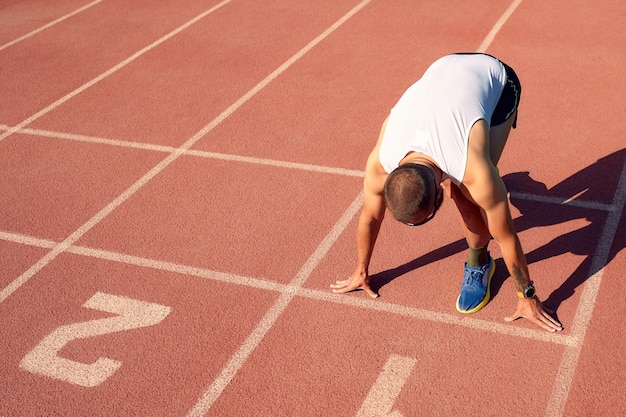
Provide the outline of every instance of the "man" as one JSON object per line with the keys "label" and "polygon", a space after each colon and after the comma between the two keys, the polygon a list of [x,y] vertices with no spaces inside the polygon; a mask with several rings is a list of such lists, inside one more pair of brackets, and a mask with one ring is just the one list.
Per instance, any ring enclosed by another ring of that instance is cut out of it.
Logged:
{"label": "man", "polygon": [[496,266],[486,247],[492,237],[500,246],[504,261],[513,279],[519,297],[515,313],[504,320],[512,321],[522,317],[549,331],[558,331],[563,328],[544,308],[535,293],[535,287],[530,279],[525,256],[513,225],[505,186],[496,167],[511,129],[515,127],[521,87],[515,72],[508,66],[492,56],[475,53],[446,55],[431,65],[420,79],[404,93],[383,124],[379,139],[367,161],[364,182],[364,205],[359,219],[357,235],[358,257],[357,267],[349,278],[331,285],[334,293],[346,293],[360,288],[373,298],[378,296],[369,285],[368,269],[375,243],[386,209],[398,220],[410,226],[419,226],[432,219],[443,200],[444,189],[456,204],[461,216],[462,226],[469,249],[461,290],[456,304],[457,310],[463,313],[473,313],[485,306],[490,298],[490,283]]}

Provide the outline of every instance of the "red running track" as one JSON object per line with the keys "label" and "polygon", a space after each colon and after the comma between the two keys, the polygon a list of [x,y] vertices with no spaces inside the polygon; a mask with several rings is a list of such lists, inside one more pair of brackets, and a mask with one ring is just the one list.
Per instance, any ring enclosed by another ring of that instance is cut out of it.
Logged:
{"label": "red running track", "polygon": [[[622,1],[574,1],[564,5],[525,0],[474,3],[396,0],[249,1],[185,0],[176,2],[101,0],[34,1],[0,4],[0,231],[1,416],[540,416],[626,416],[626,285],[622,277],[625,268],[626,124],[616,111],[626,104],[622,93],[625,33],[619,19],[626,11]],[[524,88],[518,128],[512,134],[499,166],[510,193],[515,220],[540,296],[566,327],[559,335],[546,333],[523,320],[508,325],[502,318],[512,313],[516,297],[496,244],[490,247],[498,265],[489,306],[472,316],[458,315],[454,307],[465,249],[451,204],[444,205],[436,219],[418,231],[389,222],[383,227],[370,271],[382,297],[373,301],[362,293],[332,295],[327,285],[350,274],[355,262],[355,236],[364,163],[390,106],[435,58],[451,52],[477,50],[494,54],[517,69]]]}

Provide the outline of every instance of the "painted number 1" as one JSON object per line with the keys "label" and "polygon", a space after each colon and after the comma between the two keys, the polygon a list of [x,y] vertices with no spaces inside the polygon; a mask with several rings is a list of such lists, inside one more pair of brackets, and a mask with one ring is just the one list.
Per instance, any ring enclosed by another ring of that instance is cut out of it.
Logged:
{"label": "painted number 1", "polygon": [[60,326],[47,336],[31,351],[20,361],[20,367],[25,370],[85,387],[95,387],[103,382],[119,369],[121,362],[107,358],[100,358],[91,364],[87,364],[60,357],[56,354],[71,341],[154,325],[160,323],[171,311],[171,307],[104,293],[98,292],[82,306],[88,308],[116,314],[116,316]]}

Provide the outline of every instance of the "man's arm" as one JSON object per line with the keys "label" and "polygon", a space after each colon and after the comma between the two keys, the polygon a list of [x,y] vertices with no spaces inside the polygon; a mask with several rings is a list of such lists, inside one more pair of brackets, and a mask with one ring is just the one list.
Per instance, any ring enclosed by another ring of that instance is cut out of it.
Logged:
{"label": "man's arm", "polygon": [[[505,264],[514,280],[516,291],[520,293],[531,283],[526,258],[515,230],[510,212],[506,188],[495,167],[491,162],[488,149],[488,127],[486,121],[482,120],[474,125],[470,134],[470,143],[468,149],[468,160],[465,177],[460,188],[464,195],[481,208],[490,233],[500,246]],[[552,331],[561,330],[561,325],[548,314],[537,297],[527,299],[519,298],[516,314],[506,319],[510,321],[523,316],[546,330]]]}
{"label": "man's arm", "polygon": [[378,142],[369,157],[366,165],[363,194],[364,202],[360,215],[357,230],[357,265],[351,276],[345,280],[339,280],[330,285],[334,293],[346,293],[360,288],[366,291],[371,297],[375,298],[379,295],[369,286],[369,275],[368,271],[369,265],[382,220],[383,220],[386,208],[383,195],[384,185],[387,174],[380,163],[378,155],[380,144],[386,125],[386,121],[382,127]]}

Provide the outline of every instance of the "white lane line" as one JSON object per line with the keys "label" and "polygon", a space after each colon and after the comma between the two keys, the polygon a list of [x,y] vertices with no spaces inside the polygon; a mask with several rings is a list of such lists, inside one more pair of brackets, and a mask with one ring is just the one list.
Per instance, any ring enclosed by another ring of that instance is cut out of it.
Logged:
{"label": "white lane line", "polygon": [[505,11],[492,28],[477,50],[477,52],[485,52],[489,47],[495,38],[495,37],[519,5],[521,4],[522,0],[514,0],[511,4]]}
{"label": "white lane line", "polygon": [[[595,298],[597,295],[597,290],[599,287],[599,281],[601,277],[601,273],[599,274],[597,274],[596,277],[599,277],[594,281],[598,281],[598,283],[595,287],[595,291],[594,289],[592,289],[589,291],[588,292],[592,295],[585,297],[584,296],[585,294],[583,293],[583,297],[581,297],[581,305],[583,304],[582,301],[583,299],[587,299],[589,298],[593,300],[595,303]],[[586,330],[586,326],[588,325],[588,321],[590,318],[590,314],[585,317],[583,317],[583,325],[576,327],[584,329],[578,331],[581,332],[583,339],[584,337],[584,333]],[[569,379],[569,384],[565,384],[568,386],[567,390],[569,390],[569,386],[571,386],[571,380],[573,379],[573,375],[574,371],[569,367],[562,364],[562,365],[561,369],[565,369],[568,370],[571,375]],[[494,33],[493,35],[489,35],[488,38],[491,36],[491,39],[487,42],[483,42],[484,45],[488,45],[486,46],[482,46],[482,44],[480,49],[479,47],[479,50],[486,49],[495,36],[495,33],[497,33],[499,31],[499,27],[495,32],[492,30]],[[575,358],[571,358],[570,361],[570,363],[573,359],[574,366],[576,365],[580,351],[581,346],[579,343],[577,349],[578,353],[575,356]],[[510,15],[520,2],[519,1],[513,3],[511,12],[508,14]],[[620,216],[621,218],[621,210],[619,210],[619,214],[612,217],[616,217],[617,220],[616,220],[618,223]],[[30,121],[27,123],[18,125],[17,129],[14,130],[19,130],[19,128],[24,126],[29,123],[30,123]],[[558,407],[558,401],[555,402],[554,400],[555,396],[553,394],[553,401],[551,401],[551,404],[557,404]],[[567,393],[565,393],[563,404],[563,408],[564,406],[564,401],[565,401],[567,397]],[[567,361],[567,355],[564,359],[563,363],[565,364]],[[588,287],[593,287],[590,285],[586,285],[585,288],[586,291]],[[8,135],[3,135],[3,137],[0,137],[0,141],[1,140]],[[615,231],[613,231],[613,235],[610,240],[612,241]],[[579,314],[583,314],[584,316],[583,310],[578,310],[582,312]],[[177,152],[177,155],[180,155],[181,153],[182,152]],[[508,15],[504,20],[505,22],[507,18],[508,20]],[[587,322],[585,325],[584,320],[587,320]],[[564,379],[567,381],[567,378],[561,378]],[[609,224],[609,222],[607,219],[607,224]],[[615,211],[612,211],[612,213],[615,213]],[[593,309],[593,306],[591,306],[591,309]],[[564,372],[560,372],[561,375]],[[623,200],[622,202],[622,207],[623,205]],[[348,218],[348,222],[351,218],[351,216],[349,220]],[[588,303],[584,303],[587,305],[588,305]],[[610,247],[610,244],[607,246]],[[0,299],[1,302],[3,300],[1,299]],[[286,309],[286,305],[285,303],[285,307]],[[70,96],[68,99],[71,98]],[[41,115],[37,116],[40,117]],[[624,176],[623,174],[622,179]],[[511,9],[511,8],[512,7],[508,8]],[[487,41],[487,40],[488,39],[484,40]],[[280,305],[280,304],[281,303],[277,304]],[[15,129],[10,129],[13,130]],[[11,133],[10,131],[9,134]],[[621,181],[620,184],[622,183]],[[578,311],[577,314],[578,316]],[[556,389],[556,384],[555,387]]]}
{"label": "white lane line", "polygon": [[371,388],[365,400],[357,413],[356,417],[404,417],[400,411],[392,411],[395,402],[417,362],[416,358],[401,356],[393,353],[388,359],[374,384]]}
{"label": "white lane line", "polygon": [[286,291],[282,293],[274,305],[268,310],[252,332],[248,336],[244,342],[230,359],[219,375],[205,391],[186,417],[204,416],[223,392],[252,353],[289,305],[301,287],[324,257],[355,215],[360,209],[362,202],[362,191],[354,200],[304,265],[288,286]]}
{"label": "white lane line", "polygon": [[[244,342],[219,375],[201,397],[188,414],[188,416],[203,416],[210,408],[246,361],[248,357],[268,332],[292,300],[298,290],[327,252],[353,217],[359,211],[361,206],[362,194],[359,194],[345,213],[293,280],[290,285],[293,289],[281,295],[274,306],[268,311],[257,326]],[[323,40],[355,14],[368,4],[371,0],[364,0],[306,46],[297,54],[289,60],[266,79],[269,82],[291,65],[305,53]],[[250,91],[256,95],[256,88]],[[262,82],[259,86],[264,87],[266,83]],[[243,97],[244,103],[249,98]],[[233,105],[239,107],[238,102]]]}
{"label": "white lane line", "polygon": [[208,124],[205,128],[198,132],[196,136],[204,136],[216,126],[238,109],[272,81],[295,63],[313,48],[335,31],[362,8],[372,0],[363,0],[363,1],[323,32],[286,61],[278,68],[269,75],[228,108],[212,122]]}
{"label": "white lane line", "polygon": [[183,31],[200,20],[232,1],[233,0],[224,0],[175,29],[137,52],[113,67],[86,83],[64,96],[57,100],[53,103],[14,126],[0,136],[0,142],[20,129],[26,126],[55,109],[75,96],[79,94],[108,77],[121,69],[141,56]]}
{"label": "white lane line", "polygon": [[425,320],[439,323],[495,333],[503,335],[518,337],[543,342],[569,346],[574,346],[578,344],[574,337],[557,333],[552,333],[537,329],[525,328],[508,324],[494,322],[463,316],[385,302],[378,299],[367,299],[363,297],[347,297],[321,290],[303,288],[298,291],[298,296],[364,309],[388,313],[421,320]]}
{"label": "white lane line", "polygon": [[[301,287],[301,284],[282,284],[274,281],[258,278],[238,275],[187,265],[141,257],[107,250],[92,248],[76,245],[72,245],[65,251],[73,254],[135,266],[186,275],[264,290],[285,293],[294,293],[299,297],[325,302],[329,302],[356,308],[382,312],[404,317],[478,330],[554,344],[569,346],[575,346],[579,341],[572,336],[558,333],[549,333],[541,330],[529,329],[462,316],[385,302],[379,299],[373,300],[356,297],[348,297],[332,293],[328,291]],[[37,247],[49,249],[54,248],[58,243],[50,240],[42,239],[15,233],[0,231],[0,240]]]}
{"label": "white lane line", "polygon": [[616,208],[614,205],[593,201],[578,200],[573,197],[559,197],[545,196],[533,194],[511,191],[510,196],[515,199],[527,200],[544,203],[575,207],[605,211],[612,211]]}
{"label": "white lane line", "polygon": [[0,240],[21,244],[36,247],[50,249],[56,246],[59,243],[51,240],[43,239],[34,237],[21,234],[8,232],[4,231],[0,231]]}
{"label": "white lane line", "polygon": [[355,170],[344,168],[333,167],[276,160],[236,155],[194,150],[188,150],[186,155],[237,162],[249,163],[254,164],[273,166],[277,167],[302,170],[312,172],[316,172],[353,177],[364,177],[364,172],[360,170]]}
{"label": "white lane line", "polygon": [[175,151],[176,147],[148,143],[136,142],[113,139],[86,135],[63,132],[29,128],[23,128],[19,129],[9,126],[0,124],[0,130],[10,131],[11,129],[15,133],[50,138],[90,143],[101,144],[111,146],[132,148],[137,149],[167,153],[171,153]]}
{"label": "white lane line", "polygon": [[[181,147],[176,149],[104,208],[71,234],[37,262],[0,292],[0,303],[5,300],[60,254],[65,251],[86,233],[112,212],[168,166],[191,148],[198,141],[243,105],[272,81],[290,67],[309,51],[327,37],[371,0],[364,0],[330,27],[286,61],[277,69],[260,82],[184,143]],[[231,1],[227,0],[204,12],[164,37],[145,48],[124,62],[128,61],[168,39],[208,14]],[[0,139],[22,128],[31,121],[39,117],[69,98],[97,82],[91,82],[69,94],[55,103],[8,131]]]}
{"label": "white lane line", "polygon": [[551,397],[546,410],[545,417],[559,417],[563,415],[578,364],[587,329],[590,323],[597,298],[605,266],[608,260],[610,252],[622,215],[626,199],[626,164],[624,164],[613,202],[614,210],[610,211],[604,226],[603,231],[594,255],[588,278],[585,283],[572,325],[572,335],[580,342],[574,346],[566,348],[559,368],[556,377]]}
{"label": "white lane line", "polygon": [[79,246],[71,246],[66,252],[88,257],[111,261],[128,265],[185,275],[231,284],[269,291],[280,292],[286,292],[288,286],[277,282],[251,277],[244,276],[221,272],[204,268],[196,267],[164,261],[156,260],[110,251]]}
{"label": "white lane line", "polygon": [[[176,151],[177,155],[187,153],[189,149],[182,148],[176,149],[169,147],[162,147],[158,145],[138,144],[131,142],[114,141],[108,139],[87,137],[79,135],[65,134],[58,134],[60,136],[67,139],[82,140],[91,140],[100,141],[104,143],[115,144],[121,146],[131,146],[161,151],[172,152]],[[30,129],[21,129],[27,131],[33,134],[48,135],[57,135],[56,132],[38,131]],[[428,315],[421,310],[415,309],[414,311],[407,314],[419,317],[427,317]],[[488,328],[492,325],[485,326],[479,321],[473,321],[465,319],[465,323],[474,323],[476,328]],[[236,109],[232,109],[233,105],[217,119],[221,121]],[[459,322],[454,323],[454,319],[451,319],[450,317],[440,316],[440,318],[434,320],[439,320],[443,322],[450,322],[459,325]],[[540,196],[525,195],[518,196],[518,198],[524,198],[538,201],[541,199]],[[5,288],[0,294],[0,302],[4,300],[8,295],[5,294],[7,290],[14,291],[9,288]],[[503,326],[498,332],[510,333],[510,329],[516,329],[511,326]],[[253,161],[257,163],[262,163],[267,160],[262,160],[254,158],[243,158],[248,162]],[[38,247],[37,241],[29,241],[31,242],[23,241],[19,243],[31,244]],[[299,164],[281,163],[278,165],[289,166],[303,166]],[[358,175],[362,177],[363,173],[359,171],[356,171],[349,174],[352,175]],[[212,126],[218,124],[214,121],[202,130],[206,130]],[[65,246],[66,250],[74,251],[71,245]],[[348,304],[352,303],[348,297],[343,297],[342,300],[346,300]],[[273,79],[277,75],[276,72],[267,77]],[[195,151],[189,151],[195,155],[201,155],[203,154]],[[217,154],[206,153],[204,156],[210,155],[217,158]],[[268,81],[264,80],[258,85],[266,85]],[[321,169],[311,168],[313,166],[307,166],[311,169],[314,169],[324,171],[324,168]],[[385,310],[385,305],[381,304],[380,309]],[[5,237],[0,236],[0,238],[7,240],[12,240]],[[261,89],[257,87],[253,90],[257,92]],[[236,159],[241,158],[236,156],[232,156],[232,159]],[[559,204],[563,204],[563,201],[557,200]],[[227,156],[226,159],[231,159],[231,156]],[[249,91],[248,98],[252,96]],[[242,104],[241,100],[237,103],[240,103],[238,107]],[[79,234],[85,234],[86,230]],[[560,341],[556,341],[556,343],[563,343]],[[282,72],[287,68],[282,68]],[[153,175],[145,181],[147,182]],[[570,344],[568,340],[565,344]],[[46,247],[50,247],[49,243]],[[60,253],[59,251],[54,257]],[[14,130],[21,130],[18,128]],[[34,266],[35,268],[39,263]],[[396,309],[395,307],[390,310]],[[163,167],[159,168],[163,170]]]}
{"label": "white lane line", "polygon": [[[344,176],[363,177],[365,171],[337,167],[333,167],[262,158],[189,149],[184,151],[184,155],[213,159],[272,166],[283,168],[295,169],[313,172],[320,172]],[[167,153],[173,153],[177,148],[169,146],[139,142],[112,139],[101,137],[30,128],[22,128],[14,132],[28,135],[85,142]],[[520,192],[510,191],[511,198],[537,202],[604,211],[613,211],[615,207],[609,204],[593,201],[577,200],[583,193],[569,197],[546,196]],[[11,130],[10,126],[0,124],[0,130]]]}
{"label": "white lane line", "polygon": [[[198,150],[185,149],[183,155],[213,159],[272,166],[283,168],[295,169],[313,172],[319,172],[344,176],[359,177],[363,177],[363,171],[344,168],[324,166],[261,158],[230,154]],[[92,136],[45,130],[28,128],[24,128],[13,132],[29,135],[99,144],[159,152],[168,153],[174,153],[178,148],[162,145],[139,142],[126,141]],[[0,125],[0,130],[7,130],[12,129],[7,125]]]}
{"label": "white lane line", "polygon": [[69,13],[36,29],[5,44],[0,46],[0,51],[1,51],[14,45],[39,33],[61,22],[82,12],[103,1],[104,0],[96,0]]}

